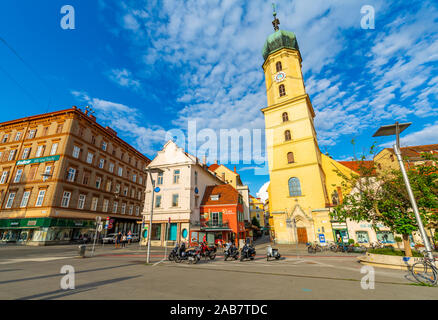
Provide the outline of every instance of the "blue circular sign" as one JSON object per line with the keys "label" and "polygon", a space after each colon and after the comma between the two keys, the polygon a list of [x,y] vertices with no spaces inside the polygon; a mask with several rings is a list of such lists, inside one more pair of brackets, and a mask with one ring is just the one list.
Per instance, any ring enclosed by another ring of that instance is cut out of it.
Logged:
{"label": "blue circular sign", "polygon": [[160,188],[158,187],[157,187],[153,190],[157,193],[160,192]]}

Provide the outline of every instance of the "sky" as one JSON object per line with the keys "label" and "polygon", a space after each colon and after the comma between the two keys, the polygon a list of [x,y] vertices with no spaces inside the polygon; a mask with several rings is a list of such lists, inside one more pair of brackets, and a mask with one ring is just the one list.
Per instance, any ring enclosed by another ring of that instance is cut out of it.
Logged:
{"label": "sky", "polygon": [[[99,123],[114,128],[120,137],[152,159],[165,143],[168,131],[188,134],[188,121],[195,122],[197,132],[218,133],[222,129],[247,129],[253,132],[264,132],[264,119],[260,109],[267,105],[261,53],[265,40],[272,32],[272,1],[204,0],[177,1],[55,0],[39,2],[4,0],[0,2],[0,122],[77,106],[83,109],[92,106]],[[300,49],[305,85],[316,113],[315,124],[320,150],[338,160],[348,160],[367,152],[373,143],[380,149],[392,146],[393,137],[371,138],[379,126],[398,122],[413,122],[402,134],[401,146],[438,143],[438,5],[437,1],[276,0],[280,28],[295,32]],[[254,196],[269,179],[268,171],[255,160],[251,163],[228,163],[227,167],[236,168]],[[60,10],[65,4],[74,7],[74,29],[63,29],[60,22],[67,13]],[[360,27],[366,13],[360,11],[365,5],[372,6],[374,13],[374,30]],[[208,163],[215,161],[209,156]]]}

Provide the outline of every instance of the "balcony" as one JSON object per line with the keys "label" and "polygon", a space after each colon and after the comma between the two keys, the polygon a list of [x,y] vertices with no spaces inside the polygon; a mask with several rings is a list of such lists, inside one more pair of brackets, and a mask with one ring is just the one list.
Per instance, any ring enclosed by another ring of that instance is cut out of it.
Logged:
{"label": "balcony", "polygon": [[228,222],[223,222],[221,223],[213,221],[200,221],[201,229],[222,230],[231,230],[231,229]]}

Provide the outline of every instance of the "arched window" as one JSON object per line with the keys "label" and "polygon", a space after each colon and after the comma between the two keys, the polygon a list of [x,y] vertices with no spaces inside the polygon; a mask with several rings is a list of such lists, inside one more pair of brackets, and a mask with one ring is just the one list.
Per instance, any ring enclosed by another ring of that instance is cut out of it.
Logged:
{"label": "arched window", "polygon": [[276,72],[282,71],[282,63],[281,62],[277,62],[276,65]]}
{"label": "arched window", "polygon": [[287,159],[289,164],[292,163],[296,162],[294,160],[294,156],[293,152],[288,152],[287,155]]}
{"label": "arched window", "polygon": [[291,134],[289,130],[286,130],[284,134],[285,134],[285,141],[290,141],[291,139]]}
{"label": "arched window", "polygon": [[281,84],[279,87],[279,93],[280,97],[283,96],[285,96],[286,95],[285,88],[284,84]]}
{"label": "arched window", "polygon": [[295,177],[291,177],[288,182],[289,190],[289,195],[293,197],[296,196],[301,196],[301,188],[299,179]]}
{"label": "arched window", "polygon": [[332,194],[332,204],[334,205],[338,205],[339,203],[339,196],[336,190],[334,190]]}
{"label": "arched window", "polygon": [[283,122],[285,122],[289,120],[288,118],[288,114],[289,113],[285,112],[282,114],[282,118]]}

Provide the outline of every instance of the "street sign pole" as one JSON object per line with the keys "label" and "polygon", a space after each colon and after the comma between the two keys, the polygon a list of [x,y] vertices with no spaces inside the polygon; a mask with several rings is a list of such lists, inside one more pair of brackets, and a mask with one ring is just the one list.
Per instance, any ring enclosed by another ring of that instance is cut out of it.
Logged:
{"label": "street sign pole", "polygon": [[154,203],[155,183],[155,182],[152,178],[151,172],[150,171],[148,172],[151,180],[152,192],[151,207],[150,218],[147,235],[147,256],[146,263],[150,264],[150,249],[151,243],[150,245],[151,239],[152,226],[152,222]]}
{"label": "street sign pole", "polygon": [[97,236],[98,228],[101,222],[101,218],[102,217],[98,216],[96,218],[96,227],[94,240],[93,245],[92,251],[92,255],[93,257],[94,253],[96,241]]}

